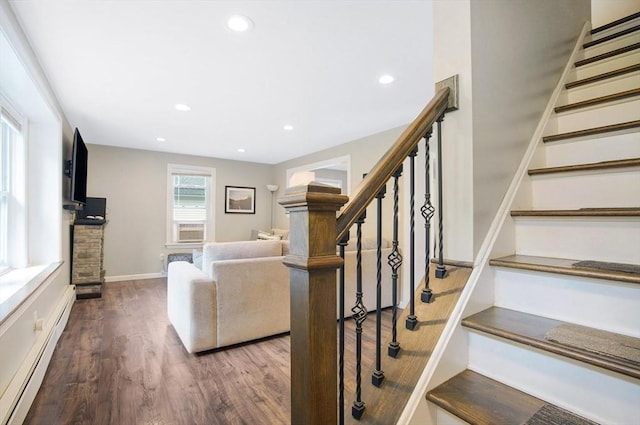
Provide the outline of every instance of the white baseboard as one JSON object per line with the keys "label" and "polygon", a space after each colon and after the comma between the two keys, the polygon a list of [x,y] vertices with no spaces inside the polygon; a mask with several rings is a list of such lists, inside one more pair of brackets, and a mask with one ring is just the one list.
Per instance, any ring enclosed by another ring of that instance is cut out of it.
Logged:
{"label": "white baseboard", "polygon": [[59,339],[67,323],[71,309],[75,300],[75,290],[69,285],[60,301],[52,318],[44,327],[41,338],[36,343],[12,382],[13,389],[11,393],[15,396],[15,407],[8,418],[7,425],[18,425],[23,423],[42,383],[54,350]]}
{"label": "white baseboard", "polygon": [[150,279],[166,277],[166,273],[162,272],[157,273],[149,273],[129,275],[107,276],[105,278],[105,282],[114,282],[132,280],[137,280]]}

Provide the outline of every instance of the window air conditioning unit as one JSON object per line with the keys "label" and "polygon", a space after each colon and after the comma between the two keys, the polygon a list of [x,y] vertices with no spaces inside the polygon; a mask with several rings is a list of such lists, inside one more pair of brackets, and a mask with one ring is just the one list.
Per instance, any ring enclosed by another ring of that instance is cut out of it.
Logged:
{"label": "window air conditioning unit", "polygon": [[205,223],[176,223],[177,237],[177,242],[200,242],[204,241],[205,235]]}

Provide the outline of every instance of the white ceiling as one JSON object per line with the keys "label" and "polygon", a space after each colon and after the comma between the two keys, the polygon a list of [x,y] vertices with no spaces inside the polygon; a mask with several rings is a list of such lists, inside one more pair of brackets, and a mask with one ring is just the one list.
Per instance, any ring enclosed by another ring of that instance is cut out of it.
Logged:
{"label": "white ceiling", "polygon": [[[411,122],[432,95],[432,3],[427,0],[292,0],[286,1],[136,0],[9,0],[47,75],[71,125],[79,128],[86,142],[274,164]],[[250,17],[256,25],[249,33],[234,33],[225,28],[226,19],[235,13]],[[379,75],[391,73],[398,79],[386,87],[377,83]],[[191,106],[190,113],[174,110],[176,102]],[[295,126],[293,131],[282,130],[285,123]],[[157,137],[166,137],[166,142],[155,141]]]}

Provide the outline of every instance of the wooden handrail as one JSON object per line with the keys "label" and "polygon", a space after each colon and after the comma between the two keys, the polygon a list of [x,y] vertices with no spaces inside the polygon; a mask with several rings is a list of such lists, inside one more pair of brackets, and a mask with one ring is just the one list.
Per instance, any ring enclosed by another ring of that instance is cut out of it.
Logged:
{"label": "wooden handrail", "polygon": [[447,110],[450,87],[442,87],[422,111],[399,137],[392,146],[355,189],[350,200],[337,218],[337,231],[336,244],[344,237],[349,229],[372,201],[377,194],[392,176],[395,171],[415,148],[419,142],[425,135],[427,131],[435,122]]}

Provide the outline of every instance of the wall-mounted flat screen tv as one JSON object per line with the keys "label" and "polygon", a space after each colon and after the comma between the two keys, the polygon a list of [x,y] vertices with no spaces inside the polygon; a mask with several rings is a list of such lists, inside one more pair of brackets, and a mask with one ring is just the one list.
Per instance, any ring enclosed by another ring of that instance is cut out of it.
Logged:
{"label": "wall-mounted flat screen tv", "polygon": [[82,204],[86,203],[87,193],[87,177],[88,151],[78,130],[76,127],[74,134],[70,172],[71,181],[70,190],[70,200],[73,202],[82,203]]}

